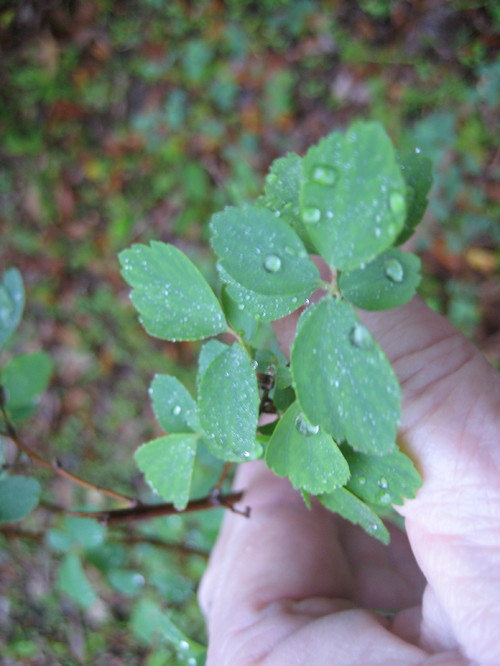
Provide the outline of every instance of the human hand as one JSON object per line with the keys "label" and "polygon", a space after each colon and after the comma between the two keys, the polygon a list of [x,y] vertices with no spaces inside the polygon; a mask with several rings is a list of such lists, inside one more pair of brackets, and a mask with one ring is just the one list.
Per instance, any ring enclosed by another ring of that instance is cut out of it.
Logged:
{"label": "human hand", "polygon": [[[209,642],[207,666],[406,666],[420,664],[499,666],[500,658],[500,380],[482,356],[445,320],[416,299],[405,306],[381,313],[363,313],[363,318],[391,360],[403,388],[404,399],[399,443],[414,461],[425,480],[416,497],[397,508],[406,520],[406,535],[392,527],[389,547],[381,544],[317,504],[309,511],[296,490],[267,470],[261,461],[241,465],[234,484],[245,491],[245,502],[253,509],[249,521],[228,513],[200,589],[200,602],[207,619]],[[293,340],[295,320],[293,315],[277,323],[278,336],[284,348]]]}

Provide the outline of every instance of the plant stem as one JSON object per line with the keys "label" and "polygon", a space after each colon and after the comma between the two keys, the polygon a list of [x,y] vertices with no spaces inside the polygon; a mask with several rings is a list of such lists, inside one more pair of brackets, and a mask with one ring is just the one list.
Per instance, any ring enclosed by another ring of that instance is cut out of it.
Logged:
{"label": "plant stem", "polygon": [[236,513],[249,517],[250,513],[249,506],[242,510],[237,509],[234,505],[242,498],[243,492],[233,492],[226,494],[221,494],[216,487],[209,495],[203,498],[195,500],[191,500],[184,509],[180,510],[176,509],[174,505],[169,503],[152,505],[138,504],[133,507],[106,511],[92,512],[83,511],[79,512],[68,512],[69,515],[80,517],[87,517],[92,518],[106,525],[110,525],[122,522],[127,522],[152,519],[153,518],[186,513],[220,507],[226,508]]}

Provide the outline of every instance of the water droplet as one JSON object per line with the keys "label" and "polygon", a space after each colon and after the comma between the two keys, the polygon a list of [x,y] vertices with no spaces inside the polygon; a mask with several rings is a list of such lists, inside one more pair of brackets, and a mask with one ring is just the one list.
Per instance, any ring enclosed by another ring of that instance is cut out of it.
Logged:
{"label": "water droplet", "polygon": [[381,231],[380,227],[375,227],[374,232],[375,237],[379,237],[381,235]]}
{"label": "water droplet", "polygon": [[388,493],[384,493],[384,494],[380,496],[379,500],[378,500],[380,504],[387,505],[391,503],[391,495]]}
{"label": "water droplet", "polygon": [[250,456],[250,452],[246,451],[245,450],[242,454],[242,457],[245,458],[249,458]]}
{"label": "water droplet", "polygon": [[417,147],[415,147],[415,153],[420,154],[421,152],[421,148]]}
{"label": "water droplet", "polygon": [[267,272],[274,273],[278,272],[282,266],[282,260],[278,255],[274,254],[270,254],[265,257],[264,263],[264,267]]}
{"label": "water droplet", "polygon": [[366,477],[362,476],[361,477],[360,476],[358,480],[360,484],[361,485],[365,485],[366,483]]}
{"label": "water droplet", "polygon": [[385,260],[384,265],[384,271],[387,278],[393,282],[397,283],[401,283],[404,278],[404,270],[402,264],[396,259],[392,257]]}
{"label": "water droplet", "polygon": [[329,166],[318,165],[314,167],[312,174],[312,179],[316,182],[323,185],[332,185],[336,182],[337,178],[336,170]]}
{"label": "water droplet", "polygon": [[302,219],[304,223],[316,223],[320,221],[321,217],[321,211],[317,208],[304,208],[302,212]]}
{"label": "water droplet", "polygon": [[306,436],[311,436],[317,434],[319,431],[319,425],[312,425],[305,417],[301,412],[295,419],[295,426],[297,430],[301,435]]}
{"label": "water droplet", "polygon": [[177,416],[178,415],[181,413],[182,409],[180,405],[175,405],[172,411],[173,414]]}
{"label": "water droplet", "polygon": [[194,657],[190,657],[187,662],[187,665],[190,666],[196,666],[196,659]]}
{"label": "water droplet", "polygon": [[380,488],[385,489],[389,488],[388,487],[388,482],[386,478],[385,477],[381,477],[378,481],[377,484]]}
{"label": "water droplet", "polygon": [[373,339],[370,333],[366,327],[361,324],[356,324],[352,329],[350,335],[350,340],[353,345],[358,348],[363,349],[367,349],[373,346]]}
{"label": "water droplet", "polygon": [[187,641],[183,640],[181,640],[178,645],[178,647],[179,649],[184,651],[189,649],[189,644]]}
{"label": "water droplet", "polygon": [[403,213],[405,209],[405,197],[401,192],[397,191],[393,191],[389,197],[389,207],[392,213],[396,215],[399,215]]}
{"label": "water droplet", "polygon": [[238,309],[238,310],[243,311],[245,308],[244,304],[241,303],[237,305]]}

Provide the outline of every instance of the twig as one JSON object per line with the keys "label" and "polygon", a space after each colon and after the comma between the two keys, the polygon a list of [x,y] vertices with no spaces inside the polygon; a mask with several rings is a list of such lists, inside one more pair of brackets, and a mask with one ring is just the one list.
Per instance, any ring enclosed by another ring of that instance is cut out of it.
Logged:
{"label": "twig", "polygon": [[218,489],[214,489],[214,491],[206,497],[188,502],[187,506],[181,510],[176,509],[172,503],[151,505],[139,504],[133,507],[106,511],[92,512],[83,511],[79,512],[68,512],[69,515],[80,517],[87,517],[92,518],[104,524],[109,525],[125,522],[144,520],[170,515],[181,514],[197,511],[211,509],[217,507],[223,507],[249,518],[251,508],[247,507],[243,510],[239,510],[234,505],[243,497],[243,492],[234,492],[223,495]]}

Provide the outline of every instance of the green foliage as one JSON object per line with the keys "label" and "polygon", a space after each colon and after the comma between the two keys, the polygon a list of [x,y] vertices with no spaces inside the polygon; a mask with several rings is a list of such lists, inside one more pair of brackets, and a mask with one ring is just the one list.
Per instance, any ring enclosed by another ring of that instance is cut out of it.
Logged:
{"label": "green foliage", "polygon": [[391,248],[370,262],[355,270],[342,273],[338,282],[342,295],[353,304],[363,309],[370,310],[381,310],[399,306],[411,300],[420,281],[420,260],[416,255],[405,253],[396,248]]}
{"label": "green foliage", "polygon": [[399,416],[400,391],[396,378],[388,361],[380,348],[369,332],[358,320],[352,307],[347,303],[328,297],[307,310],[303,314],[291,352],[291,369],[298,401],[310,422],[318,425],[340,442],[347,441],[355,449],[366,453],[383,454],[391,451],[395,447],[396,430]]}
{"label": "green foliage", "polygon": [[[197,269],[183,253],[173,246],[154,241],[148,246],[137,245],[120,253],[123,276],[134,289],[131,298],[141,316],[141,320],[148,332],[153,336],[169,340],[193,340],[221,333],[225,328],[222,310],[211,289]],[[176,313],[175,318],[171,316],[171,311]]]}
{"label": "green foliage", "polygon": [[24,289],[21,275],[17,269],[11,268],[4,273],[0,285],[0,350],[15,330],[20,322],[24,306]]}
{"label": "green foliage", "polygon": [[300,204],[302,221],[307,228],[307,232],[318,252],[333,268],[343,270],[353,269],[371,260],[392,244],[401,230],[406,216],[405,185],[391,142],[381,126],[376,123],[355,123],[345,135],[335,131],[315,146],[310,148],[302,161],[302,183]]}
{"label": "green foliage", "polygon": [[[277,475],[288,477],[301,492],[320,496],[323,503],[385,542],[389,536],[372,506],[385,507],[412,495],[421,482],[409,459],[397,450],[396,435],[400,412],[400,387],[386,356],[356,314],[353,305],[378,310],[399,306],[412,298],[419,282],[419,259],[390,245],[398,243],[406,220],[405,234],[413,228],[423,211],[429,185],[429,164],[417,154],[401,160],[412,196],[408,195],[395,150],[380,124],[357,122],[343,135],[336,131],[309,149],[303,159],[291,154],[272,165],[260,204],[227,208],[211,217],[211,239],[222,284],[220,315],[213,331],[192,325],[190,337],[207,337],[228,329],[237,340],[229,345],[213,339],[204,344],[200,353],[196,400],[171,376],[156,376],[151,389],[154,412],[168,434],[139,448],[136,459],[147,480],[160,495],[180,508],[187,506],[198,437],[215,458],[236,463],[261,457]],[[145,297],[131,296],[143,320],[148,303],[154,303],[154,318],[174,329],[191,316],[190,308],[200,309],[200,293],[207,289],[200,277],[174,247],[155,243],[152,253],[139,246],[122,253],[123,275]],[[319,302],[305,308],[299,320],[288,367],[285,359],[256,342],[256,319],[273,320],[297,308],[318,288]],[[316,247],[334,270],[330,282],[323,282],[305,247]],[[277,421],[267,426],[259,426],[259,414],[270,399]],[[176,297],[175,303],[157,296],[165,284]],[[268,377],[268,389],[258,383],[258,376]],[[176,268],[166,260],[175,257]],[[215,298],[210,291],[210,306]]]}
{"label": "green foliage", "polygon": [[30,513],[38,505],[40,492],[40,483],[35,479],[30,477],[20,476],[5,476],[0,479],[0,522],[7,522],[21,520]]}

